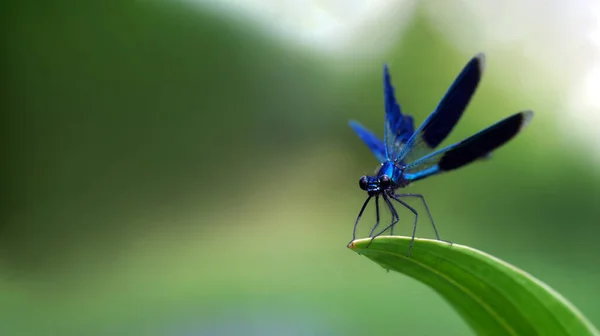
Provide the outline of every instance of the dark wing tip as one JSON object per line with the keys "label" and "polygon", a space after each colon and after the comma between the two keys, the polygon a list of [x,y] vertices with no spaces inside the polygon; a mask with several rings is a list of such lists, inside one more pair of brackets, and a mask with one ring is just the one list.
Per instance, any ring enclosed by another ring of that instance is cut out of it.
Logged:
{"label": "dark wing tip", "polygon": [[526,110],[519,113],[522,115],[521,129],[522,129],[528,125],[531,121],[533,117],[534,114],[532,110]]}
{"label": "dark wing tip", "polygon": [[533,116],[533,111],[526,110],[514,114],[462,141],[446,152],[441,158],[438,164],[439,168],[443,171],[448,171],[456,169],[474,161],[488,155],[493,151],[502,146],[515,137],[531,120]]}
{"label": "dark wing tip", "polygon": [[483,73],[484,69],[485,71],[486,63],[486,58],[484,53],[482,52],[480,52],[473,57],[473,60],[476,60],[478,63],[478,65],[480,73]]}

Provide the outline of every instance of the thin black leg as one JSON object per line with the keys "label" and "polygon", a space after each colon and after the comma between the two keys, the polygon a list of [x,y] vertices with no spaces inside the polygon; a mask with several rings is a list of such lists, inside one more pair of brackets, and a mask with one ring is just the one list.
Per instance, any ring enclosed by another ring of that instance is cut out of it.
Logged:
{"label": "thin black leg", "polygon": [[390,226],[390,235],[393,235],[393,231],[395,227],[395,225],[399,220],[399,216],[396,209],[395,208],[390,200],[386,196],[385,200],[387,203],[392,213],[393,218],[395,218],[396,219],[394,223]]}
{"label": "thin black leg", "polygon": [[372,238],[367,247],[371,244],[374,239],[382,234],[387,230],[391,228],[399,221],[399,217],[396,210],[391,202],[387,197],[385,194],[383,196],[384,200],[388,206],[392,214],[392,217],[391,222],[388,226],[378,233],[376,235],[372,236]]}
{"label": "thin black leg", "polygon": [[415,209],[405,202],[400,199],[395,196],[397,195],[390,195],[390,197],[400,203],[405,207],[411,211],[415,216],[415,218],[413,226],[413,231],[410,244],[409,246],[408,257],[410,256],[412,248],[416,234],[416,231],[418,219],[418,213]]}
{"label": "thin black leg", "polygon": [[372,196],[369,196],[364,203],[358,215],[354,225],[353,234],[353,238],[351,241],[351,242],[355,240],[356,238],[356,232],[358,223],[362,215]]}
{"label": "thin black leg", "polygon": [[372,237],[373,233],[378,226],[380,222],[379,202],[379,195],[378,195],[376,196],[375,197],[376,215],[376,223],[373,227],[369,235],[369,237]]}
{"label": "thin black leg", "polygon": [[432,224],[433,229],[437,240],[446,242],[450,244],[453,244],[449,241],[440,239],[437,229],[430,211],[425,199],[423,195],[419,194],[396,194],[393,196],[398,197],[415,197],[420,198],[428,214],[428,216]]}

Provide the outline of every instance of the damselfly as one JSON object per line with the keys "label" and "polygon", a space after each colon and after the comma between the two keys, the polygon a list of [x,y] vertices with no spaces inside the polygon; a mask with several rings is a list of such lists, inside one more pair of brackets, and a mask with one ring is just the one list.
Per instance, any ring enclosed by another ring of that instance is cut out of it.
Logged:
{"label": "damselfly", "polygon": [[[399,215],[392,201],[397,202],[412,212],[415,216],[411,241],[408,253],[410,255],[416,232],[418,212],[401,198],[419,198],[426,210],[433,227],[436,238],[441,240],[427,204],[423,195],[410,193],[395,193],[398,189],[403,188],[416,181],[435,175],[462,167],[477,160],[489,157],[490,153],[516,136],[533,117],[533,111],[523,111],[506,118],[459,142],[434,151],[449,134],[461,117],[480,81],[485,65],[485,57],[481,52],[470,60],[452,84],[436,108],[422,124],[415,131],[412,116],[402,114],[401,109],[396,100],[388,68],[384,65],[384,90],[385,116],[383,141],[359,123],[351,120],[350,125],[382,164],[375,176],[362,176],[359,181],[360,188],[366,191],[368,195],[359,213],[354,226],[353,239],[355,239],[358,223],[369,201],[374,198],[376,209],[376,222],[369,235],[373,239],[389,229],[392,236],[394,227],[399,220]],[[391,212],[391,223],[376,233],[380,221],[379,204],[380,196]]]}

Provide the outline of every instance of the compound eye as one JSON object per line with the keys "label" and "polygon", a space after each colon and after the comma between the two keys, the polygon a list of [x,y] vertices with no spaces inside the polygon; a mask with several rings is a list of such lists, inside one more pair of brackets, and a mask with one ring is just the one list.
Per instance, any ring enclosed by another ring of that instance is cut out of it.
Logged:
{"label": "compound eye", "polygon": [[386,188],[390,186],[391,184],[391,179],[386,175],[382,175],[379,180],[380,184],[380,185],[382,188]]}
{"label": "compound eye", "polygon": [[368,181],[366,176],[362,176],[359,181],[359,185],[362,190],[366,190],[368,186]]}

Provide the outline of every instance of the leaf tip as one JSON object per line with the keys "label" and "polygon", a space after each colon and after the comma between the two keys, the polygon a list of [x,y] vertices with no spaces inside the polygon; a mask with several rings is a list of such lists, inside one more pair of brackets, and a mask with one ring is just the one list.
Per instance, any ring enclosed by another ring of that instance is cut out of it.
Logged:
{"label": "leaf tip", "polygon": [[[356,246],[355,244],[355,240],[351,241],[349,244],[348,242],[347,248],[351,249],[351,250],[355,251]],[[360,256],[360,252],[356,252],[359,254]]]}

